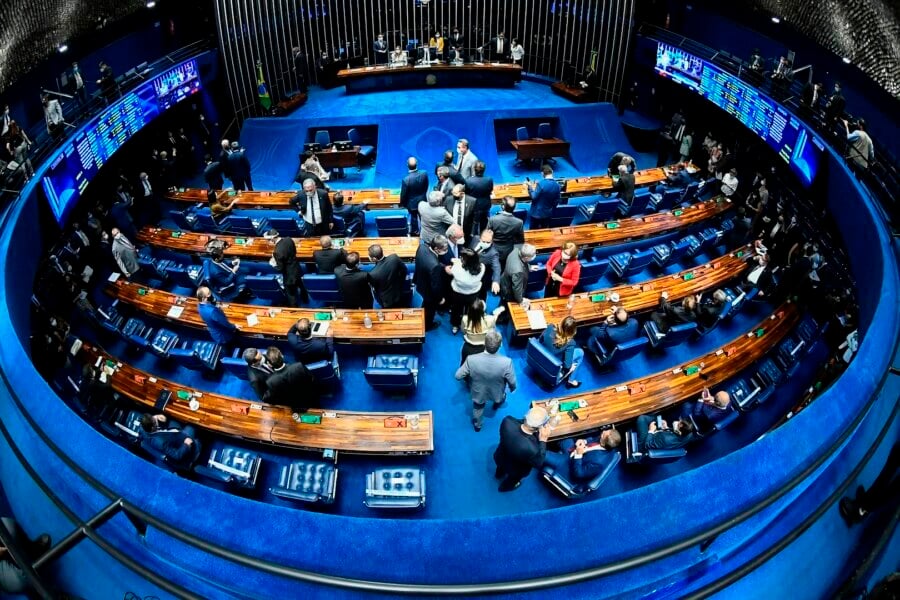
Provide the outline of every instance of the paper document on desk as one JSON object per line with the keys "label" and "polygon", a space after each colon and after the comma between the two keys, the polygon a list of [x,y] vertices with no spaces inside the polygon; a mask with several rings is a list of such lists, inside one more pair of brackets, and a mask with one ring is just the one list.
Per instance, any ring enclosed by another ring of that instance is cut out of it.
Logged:
{"label": "paper document on desk", "polygon": [[167,313],[167,318],[179,319],[182,315],[184,311],[184,306],[176,306],[171,307]]}
{"label": "paper document on desk", "polygon": [[542,310],[529,310],[526,312],[529,322],[529,327],[532,329],[542,330],[546,329],[547,325],[544,313]]}
{"label": "paper document on desk", "polygon": [[321,337],[326,335],[330,327],[330,321],[314,321],[311,332],[313,336],[317,336]]}
{"label": "paper document on desk", "polygon": [[257,326],[259,324],[259,320],[257,314],[253,313],[252,313],[246,316],[246,318],[248,326],[253,327]]}

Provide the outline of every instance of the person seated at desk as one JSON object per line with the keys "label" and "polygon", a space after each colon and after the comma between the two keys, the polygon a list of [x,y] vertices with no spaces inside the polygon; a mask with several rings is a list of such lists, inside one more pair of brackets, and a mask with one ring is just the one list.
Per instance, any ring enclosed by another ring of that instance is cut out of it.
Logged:
{"label": "person seated at desk", "polygon": [[262,400],[266,403],[290,407],[292,411],[292,419],[299,423],[302,413],[308,410],[305,402],[300,401],[314,399],[315,395],[308,393],[303,393],[310,389],[310,384],[314,383],[314,379],[309,371],[303,363],[299,362],[287,364],[280,349],[276,347],[269,347],[266,351],[266,361],[274,371],[267,381],[268,388]]}
{"label": "person seated at desk", "polygon": [[680,306],[672,306],[667,300],[669,296],[668,292],[663,291],[660,296],[660,301],[659,310],[652,313],[650,318],[656,325],[661,333],[666,333],[672,326],[685,323],[694,322],[697,320],[697,301],[695,296],[689,296],[684,298]]}
{"label": "person seated at desk", "polygon": [[232,296],[241,294],[246,289],[243,281],[243,277],[238,274],[241,262],[239,258],[235,258],[229,263],[225,262],[223,249],[217,247],[210,250],[210,257],[203,259],[202,279],[205,284],[212,288],[217,296],[226,295]]}
{"label": "person seated at desk", "polygon": [[401,46],[397,45],[394,50],[390,55],[390,66],[395,67],[406,66],[408,63],[408,53],[402,50]]}
{"label": "person seated at desk", "polygon": [[350,309],[372,309],[373,305],[372,291],[368,281],[368,274],[359,268],[360,257],[358,252],[351,252],[347,255],[346,264],[339,266],[334,270],[344,307]]}
{"label": "person seated at desk", "polygon": [[313,174],[322,182],[329,180],[331,173],[327,171],[322,167],[318,158],[314,152],[307,150],[301,154],[301,165],[300,170]]}
{"label": "person seated at desk", "polygon": [[333,327],[329,327],[327,334],[323,336],[312,336],[312,324],[308,318],[301,318],[290,328],[287,335],[289,345],[293,351],[295,360],[300,363],[309,364],[324,360],[331,361],[333,356],[334,348],[333,336],[334,332]]}
{"label": "person seated at desk", "polygon": [[636,426],[638,438],[638,445],[640,450],[645,452],[652,449],[661,450],[672,450],[681,448],[694,440],[694,428],[688,419],[680,419],[674,422],[670,427],[666,421],[662,420],[658,423],[656,419],[648,415],[642,415],[637,418]]}
{"label": "person seated at desk", "polygon": [[702,301],[702,294],[696,295],[697,304],[696,313],[699,326],[708,327],[713,325],[723,310],[727,301],[727,296],[723,290],[717,288],[709,301]]}
{"label": "person seated at desk", "polygon": [[683,403],[681,415],[685,418],[692,418],[694,422],[701,431],[708,431],[730,413],[730,394],[723,389],[713,395],[708,388],[704,388],[700,398],[695,401],[690,401]]}
{"label": "person seated at desk", "polygon": [[238,202],[239,198],[235,196],[227,203],[215,193],[214,193],[209,195],[210,201],[210,213],[213,220],[218,224],[220,223],[222,219],[233,211],[234,205]]}
{"label": "person seated at desk", "polygon": [[262,400],[268,390],[267,381],[273,372],[271,366],[266,362],[264,354],[255,348],[248,348],[243,352],[242,356],[247,364],[247,370],[248,380],[257,397]]}
{"label": "person seated at desk", "polygon": [[591,328],[590,333],[591,339],[605,348],[610,350],[619,344],[627,342],[638,337],[640,329],[640,324],[636,318],[631,318],[625,308],[621,307],[614,307],[613,314],[609,315],[603,324]]}
{"label": "person seated at desk", "polygon": [[571,316],[567,316],[560,322],[559,326],[551,324],[545,330],[540,338],[541,344],[562,362],[562,377],[567,388],[576,388],[580,386],[581,382],[572,378],[580,365],[584,356],[584,351],[578,347],[575,341],[577,326],[575,318]]}
{"label": "person seated at desk", "polygon": [[667,186],[685,188],[693,181],[687,166],[687,162],[679,162],[666,171],[666,182]]}
{"label": "person seated at desk", "polygon": [[240,329],[239,327],[230,322],[224,312],[216,305],[216,301],[209,287],[202,286],[197,289],[196,296],[199,302],[197,309],[200,316],[206,326],[211,338],[218,344],[228,344]]}
{"label": "person seated at desk", "polygon": [[317,269],[317,273],[321,275],[330,274],[334,274],[336,268],[341,265],[346,264],[347,252],[342,248],[334,248],[331,236],[325,235],[320,238],[320,243],[321,249],[313,251],[313,256]]}
{"label": "person seated at desk", "polygon": [[581,265],[577,258],[578,248],[574,242],[566,242],[550,256],[546,266],[547,274],[544,296],[545,298],[556,297],[566,297],[570,296],[578,284],[580,277]]}
{"label": "person seated at desk", "polygon": [[429,46],[434,49],[435,57],[438,61],[443,61],[444,57],[444,47],[445,41],[440,31],[436,31],[429,41]]}
{"label": "person seated at desk", "polygon": [[574,440],[566,438],[560,442],[561,452],[546,452],[544,464],[550,464],[557,472],[566,473],[571,480],[579,483],[588,481],[604,470],[606,464],[602,457],[605,453],[614,451],[621,443],[621,435],[616,429],[607,429],[602,432],[599,438],[591,438]]}
{"label": "person seated at desk", "polygon": [[340,217],[344,220],[345,228],[345,232],[348,237],[353,237],[363,235],[365,226],[365,219],[364,212],[370,201],[364,201],[357,204],[345,204],[344,196],[342,192],[335,192],[332,198],[333,208],[333,215]]}
{"label": "person seated at desk", "polygon": [[156,415],[144,414],[140,419],[141,429],[140,436],[150,447],[164,455],[169,462],[178,467],[189,469],[198,460],[201,450],[201,445],[196,439],[196,435],[193,427],[189,425],[182,427],[177,423],[168,419],[164,414]]}
{"label": "person seated at desk", "polygon": [[456,63],[460,63],[464,62],[465,42],[465,38],[456,27],[452,31],[449,41],[450,50],[448,58],[448,61]]}

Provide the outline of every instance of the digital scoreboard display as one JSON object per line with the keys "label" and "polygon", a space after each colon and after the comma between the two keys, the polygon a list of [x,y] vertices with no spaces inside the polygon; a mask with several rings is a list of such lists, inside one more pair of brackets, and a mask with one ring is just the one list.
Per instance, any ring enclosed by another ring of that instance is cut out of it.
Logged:
{"label": "digital scoreboard display", "polygon": [[806,186],[810,185],[816,175],[824,145],[808,128],[780,105],[752,86],[714,65],[679,48],[659,41],[655,69],[659,74],[691,89],[727,112],[760,137],[788,164]]}
{"label": "digital scoreboard display", "polygon": [[115,152],[142,128],[162,112],[200,90],[199,72],[196,60],[191,60],[177,66],[154,78],[143,83],[87,122],[83,127],[56,152],[41,179],[41,186],[57,221],[62,224],[66,216],[77,202],[91,180]]}

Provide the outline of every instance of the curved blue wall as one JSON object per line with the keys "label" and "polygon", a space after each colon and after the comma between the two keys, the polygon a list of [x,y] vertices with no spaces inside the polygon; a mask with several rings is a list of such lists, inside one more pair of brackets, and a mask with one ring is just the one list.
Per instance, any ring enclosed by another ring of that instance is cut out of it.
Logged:
{"label": "curved blue wall", "polygon": [[[93,430],[65,405],[32,366],[27,345],[30,286],[46,239],[38,226],[37,197],[32,186],[8,209],[0,238],[0,264],[6,265],[0,283],[0,369],[0,420],[25,459],[62,501],[85,520],[111,501],[88,486],[39,439],[17,403],[63,453],[112,491],[160,520],[212,544],[288,566],[330,575],[405,583],[480,583],[532,578],[590,568],[656,551],[724,522],[771,495],[826,452],[879,389],[881,395],[843,445],[790,492],[769,507],[719,536],[702,554],[696,544],[659,560],[599,579],[552,590],[554,594],[588,598],[664,590],[678,595],[723,575],[766,548],[812,512],[859,463],[885,423],[894,422],[897,397],[896,375],[884,380],[900,331],[897,307],[898,271],[888,234],[871,203],[835,154],[829,153],[827,201],[846,243],[860,298],[863,338],[856,358],[836,384],[796,417],[750,446],[703,467],[632,492],[551,511],[468,520],[430,521],[348,518],[253,502],[178,478],[125,451]],[[112,543],[155,572],[206,597],[296,596],[301,589],[315,597],[352,595],[323,585],[297,582],[225,561],[173,539],[151,526],[143,538],[124,517],[117,517],[99,530]],[[77,595],[106,597],[132,590],[143,595],[160,592],[123,568],[105,566],[112,562],[89,542],[83,542],[60,562],[62,574]],[[0,479],[18,518],[29,532],[49,529],[57,540],[72,528],[35,487],[17,460],[0,461]],[[826,595],[836,576],[831,562],[824,559],[803,574],[809,588],[797,594],[804,598]],[[853,533],[829,531],[834,557],[854,544]],[[778,582],[777,569],[763,583]],[[790,549],[778,558],[791,564]],[[1,436],[0,447],[12,458]]]}

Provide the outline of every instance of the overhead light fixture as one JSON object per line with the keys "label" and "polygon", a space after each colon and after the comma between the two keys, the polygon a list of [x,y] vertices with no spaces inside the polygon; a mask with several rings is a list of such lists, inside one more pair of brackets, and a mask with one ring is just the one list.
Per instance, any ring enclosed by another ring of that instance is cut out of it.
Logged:
{"label": "overhead light fixture", "polygon": [[781,22],[780,18],[776,16],[772,16],[771,19],[772,22],[776,24],[780,23]]}
{"label": "overhead light fixture", "polygon": [[155,0],[149,0],[146,2],[146,6],[149,10],[149,8],[154,8],[156,4]]}
{"label": "overhead light fixture", "polygon": [[64,43],[60,43],[57,48],[59,53],[65,53],[68,49],[68,45]]}
{"label": "overhead light fixture", "polygon": [[843,57],[842,60],[845,64],[849,64],[851,63],[851,59],[848,57]]}

